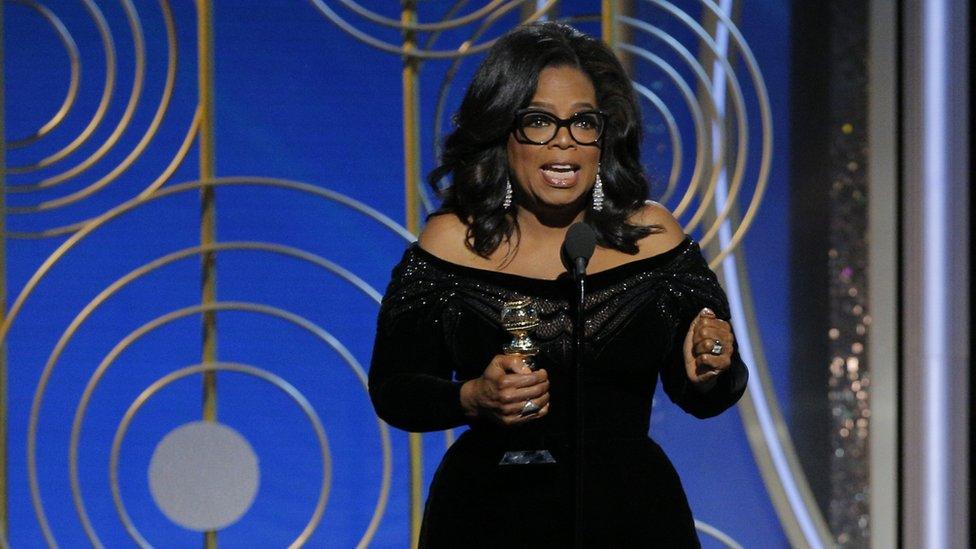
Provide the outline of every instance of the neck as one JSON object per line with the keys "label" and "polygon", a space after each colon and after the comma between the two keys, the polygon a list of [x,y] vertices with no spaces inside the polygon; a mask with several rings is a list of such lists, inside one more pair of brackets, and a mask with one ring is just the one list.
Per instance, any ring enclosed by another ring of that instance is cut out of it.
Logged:
{"label": "neck", "polygon": [[530,210],[523,207],[519,207],[516,214],[522,236],[535,240],[542,240],[555,239],[561,242],[564,237],[569,226],[583,220],[585,212],[583,209],[569,208],[547,209],[543,208]]}

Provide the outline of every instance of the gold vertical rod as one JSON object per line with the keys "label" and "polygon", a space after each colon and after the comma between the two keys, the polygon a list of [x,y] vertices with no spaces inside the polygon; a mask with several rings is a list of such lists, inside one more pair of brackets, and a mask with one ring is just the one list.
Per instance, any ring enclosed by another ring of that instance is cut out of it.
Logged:
{"label": "gold vertical rod", "polygon": [[[5,159],[5,122],[4,118],[5,106],[4,86],[5,87],[3,59],[5,54],[3,47],[3,2],[0,0],[0,323],[4,320],[6,313],[6,270],[5,177],[6,166]],[[8,513],[7,502],[8,498],[7,481],[7,411],[8,407],[7,394],[7,371],[6,346],[4,341],[0,346],[0,546],[6,546],[8,535]]]}
{"label": "gold vertical rod", "polygon": [[[420,228],[418,187],[421,181],[419,131],[419,81],[420,59],[408,54],[404,59],[403,78],[403,108],[405,185],[406,227],[416,235]],[[403,5],[402,22],[416,23],[415,0],[405,0]],[[415,32],[405,32],[404,47],[408,52],[416,47]]]}
{"label": "gold vertical rod", "polygon": [[[198,88],[201,116],[199,136],[199,156],[200,180],[207,181],[215,177],[215,156],[213,42],[212,0],[196,0],[198,15]],[[203,185],[200,192],[201,205],[200,230],[201,245],[206,246],[216,242],[216,220],[214,187]],[[203,312],[202,325],[202,363],[211,363],[217,361],[217,348],[216,311]],[[211,251],[201,255],[202,303],[208,304],[216,302],[216,253]],[[203,372],[203,420],[208,421],[217,421],[216,371]],[[217,531],[206,531],[204,535],[204,548],[211,549],[217,548]]]}
{"label": "gold vertical rod", "polygon": [[[199,96],[201,111],[201,119],[199,136],[200,178],[205,181],[214,178],[214,128],[212,6],[210,0],[196,0],[199,8],[198,29],[198,40]],[[213,244],[216,240],[215,213],[215,196],[213,187],[205,185],[201,189],[201,223],[200,232],[202,245]],[[213,252],[202,255],[202,300],[204,304],[216,301],[215,258]],[[216,352],[215,315],[211,312],[203,315],[203,346],[202,357],[204,362],[216,361]],[[216,398],[213,371],[204,375],[204,419],[210,421],[216,420]]]}
{"label": "gold vertical rod", "polygon": [[[404,31],[404,48],[406,52],[402,76],[403,102],[404,155],[406,226],[412,233],[419,234],[420,228],[418,186],[420,182],[419,113],[419,78],[420,60],[408,53],[416,47],[416,37],[413,31]],[[412,432],[409,436],[410,460],[410,523],[411,547],[418,547],[423,508],[423,446],[422,435]],[[416,23],[416,0],[403,0],[401,16],[401,21],[405,24]]]}
{"label": "gold vertical rod", "polygon": [[601,0],[601,30],[603,41],[612,48],[616,45],[616,30],[615,19],[616,13],[615,4],[615,0]]}

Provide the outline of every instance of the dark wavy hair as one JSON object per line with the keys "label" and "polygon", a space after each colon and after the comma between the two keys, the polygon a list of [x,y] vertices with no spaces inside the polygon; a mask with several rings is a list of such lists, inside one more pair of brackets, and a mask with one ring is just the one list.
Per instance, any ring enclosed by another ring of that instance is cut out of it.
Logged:
{"label": "dark wavy hair", "polygon": [[[540,72],[547,67],[571,66],[586,73],[595,87],[599,109],[609,114],[601,144],[601,176],[605,197],[601,213],[588,208],[584,219],[595,231],[600,245],[632,254],[638,252],[637,241],[647,235],[662,230],[658,225],[642,226],[630,224],[627,220],[643,206],[648,196],[648,187],[639,158],[641,135],[640,111],[629,78],[613,52],[602,42],[561,23],[545,22],[520,26],[499,39],[477,70],[454,119],[456,128],[445,140],[440,165],[429,174],[428,181],[443,199],[442,207],[432,215],[454,213],[467,227],[466,245],[480,256],[487,257],[518,230],[517,220],[502,206],[508,177],[507,140],[513,129],[515,111],[527,106],[535,93]],[[450,174],[452,183],[442,190],[439,182]]]}

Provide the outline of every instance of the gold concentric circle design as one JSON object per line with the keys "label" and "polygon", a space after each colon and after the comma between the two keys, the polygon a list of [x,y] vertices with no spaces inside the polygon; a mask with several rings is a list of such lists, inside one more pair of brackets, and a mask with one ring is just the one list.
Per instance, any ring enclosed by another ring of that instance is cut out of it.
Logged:
{"label": "gold concentric circle design", "polygon": [[[749,139],[749,112],[746,107],[745,96],[737,74],[722,49],[696,18],[666,0],[642,0],[666,13],[694,33],[700,43],[721,67],[732,104],[732,116],[720,114],[712,90],[711,71],[672,36],[647,22],[624,16],[616,17],[617,22],[661,42],[679,56],[696,77],[702,100],[697,99],[678,72],[660,57],[635,44],[617,44],[618,50],[649,62],[665,73],[678,88],[688,105],[695,127],[695,168],[677,205],[673,210],[676,217],[684,215],[696,198],[699,203],[684,226],[685,232],[692,232],[707,219],[707,225],[702,225],[700,243],[705,249],[716,237],[720,228],[735,222],[732,215],[744,186],[747,171]],[[761,130],[761,158],[746,212],[733,230],[727,245],[710,254],[710,266],[715,269],[726,256],[738,246],[750,226],[761,203],[768,179],[772,153],[772,122],[768,94],[755,58],[736,25],[710,0],[698,0],[702,7],[728,29],[734,50],[743,58],[758,105]],[[671,114],[649,95],[647,87],[635,82],[638,93],[652,102],[665,119],[672,143],[672,159],[676,158],[675,144],[681,142]],[[715,198],[719,177],[726,168],[726,147],[735,147],[731,165],[732,173],[724,203],[717,205]],[[678,181],[673,160],[670,177],[662,201],[670,200],[676,190]],[[734,122],[735,140],[724,137],[726,127]]]}
{"label": "gold concentric circle design", "polygon": [[323,187],[301,182],[277,178],[240,176],[216,178],[208,181],[192,181],[169,186],[148,194],[136,197],[96,217],[67,239],[43,262],[25,284],[0,323],[0,344],[6,340],[12,325],[29,296],[54,265],[69,251],[90,234],[112,220],[147,203],[180,193],[199,190],[206,187],[220,187],[247,186],[280,188],[308,194],[345,206],[381,224],[408,242],[416,241],[416,237],[402,226],[378,210],[347,196]]}
{"label": "gold concentric circle design", "polygon": [[[191,124],[175,156],[157,178],[140,193],[136,198],[145,198],[161,187],[166,183],[185,160],[194,141],[199,131],[201,118],[201,109],[197,107]],[[77,231],[87,224],[96,220],[100,216],[96,216],[70,224],[37,231],[6,231],[6,236],[16,239],[40,239],[61,236]]]}
{"label": "gold concentric circle design", "polygon": [[445,20],[435,23],[409,23],[394,19],[384,17],[372,11],[365,8],[355,1],[349,0],[338,0],[345,6],[359,15],[375,23],[396,28],[402,31],[443,31],[467,24],[489,14],[503,4],[506,0],[492,0],[484,6],[465,16]]}
{"label": "gold concentric circle design", "polygon": [[[48,544],[57,545],[44,512],[38,484],[35,458],[37,446],[37,423],[48,381],[59,357],[76,331],[98,307],[123,287],[142,276],[177,260],[220,252],[249,251],[272,253],[298,258],[319,266],[352,284],[378,304],[381,294],[347,269],[309,252],[278,244],[259,242],[227,242],[209,244],[177,251],[157,259],[132,271],[113,283],[84,307],[61,337],[46,365],[37,389],[32,407],[28,438],[28,471],[35,511]],[[178,184],[137,197],[99,216],[70,237],[42,264],[24,287],[0,326],[0,342],[6,340],[12,324],[39,283],[60,260],[90,234],[123,215],[150,202],[180,193],[194,191],[209,187],[269,187],[309,194],[347,207],[381,224],[409,242],[415,237],[395,222],[374,209],[344,195],[321,187],[299,182],[268,178],[250,178],[240,177]],[[227,310],[243,310],[277,317],[306,328],[337,351],[353,369],[365,390],[367,376],[360,365],[333,336],[308,321],[285,311],[262,305],[242,303],[211,303],[173,313],[179,316]],[[96,382],[90,385],[83,403],[79,406],[72,432],[71,469],[73,497],[86,532],[94,544],[101,546],[85,511],[77,475],[77,452],[85,410]],[[361,545],[368,544],[378,527],[388,498],[392,474],[392,454],[387,426],[377,418],[383,447],[383,479],[373,517],[361,541]],[[103,363],[101,371],[108,367],[111,361]],[[119,347],[112,359],[123,349]]]}
{"label": "gold concentric circle design", "polygon": [[[616,21],[643,36],[648,35],[668,45],[695,74],[706,136],[696,142],[711,140],[707,146],[696,148],[696,166],[702,166],[701,176],[693,175],[675,211],[676,216],[688,212],[691,218],[685,225],[685,232],[701,230],[700,242],[712,268],[737,282],[729,298],[741,329],[744,346],[749,348],[754,362],[750,368],[758,384],[744,396],[739,406],[752,451],[773,504],[790,542],[800,544],[829,539],[829,533],[810,491],[777,406],[762,353],[762,345],[752,313],[744,262],[740,254],[735,262],[724,262],[740,244],[755,218],[766,188],[772,156],[772,123],[769,97],[755,57],[738,28],[728,15],[711,0],[697,0],[703,10],[694,17],[666,0],[642,0],[647,4],[659,9],[693,33],[700,51],[698,60],[677,45],[677,41],[649,23],[626,17],[616,17]],[[652,54],[634,44],[619,44],[618,48],[650,62]],[[750,140],[761,142],[758,166],[748,165]],[[734,55],[748,73],[748,81],[737,74],[729,60]],[[750,90],[759,113],[748,111],[745,90]],[[680,89],[683,85],[669,70],[658,65]],[[750,122],[759,127],[758,136],[750,136]],[[784,457],[775,465],[771,456],[774,450]],[[715,27],[709,32],[700,21],[707,21]],[[725,535],[716,531],[709,533],[718,539]],[[669,187],[664,196],[670,198],[673,189]],[[722,540],[731,547],[733,540]],[[727,103],[730,114],[723,112]]]}
{"label": "gold concentric circle design", "polygon": [[[381,299],[380,293],[352,273],[331,261],[292,247],[260,242],[228,242],[184,249],[159,258],[130,272],[109,285],[82,309],[63,333],[47,361],[34,397],[28,430],[28,475],[35,502],[35,511],[44,530],[49,530],[37,479],[36,458],[37,423],[48,382],[61,355],[77,331],[96,310],[118,292],[134,281],[158,269],[183,259],[197,257],[212,252],[241,251],[255,251],[278,254],[307,261],[335,274],[352,284],[378,304]],[[133,342],[126,339],[101,363],[89,381],[78,405],[72,427],[69,455],[69,473],[75,505],[84,529],[93,543],[100,543],[89,520],[83,501],[77,470],[78,449],[85,412],[98,382],[121,352]],[[247,304],[238,307],[225,304],[215,304],[184,310],[172,317],[167,316],[166,321],[205,311],[235,310],[261,313],[287,320],[306,329],[339,352],[365,388],[366,376],[362,367],[343,346],[328,333],[306,320],[276,308]],[[384,422],[379,422],[384,458],[382,486],[374,515],[364,539],[373,535],[385,508],[392,474],[392,455],[390,451],[388,429]],[[137,330],[137,337],[145,333]]]}
{"label": "gold concentric circle design", "polygon": [[13,3],[25,6],[40,14],[56,32],[68,55],[70,66],[70,82],[64,99],[55,114],[38,129],[25,138],[8,140],[6,145],[9,150],[27,146],[41,139],[60,124],[64,120],[76,101],[80,82],[81,65],[79,51],[74,39],[59,17],[47,7],[32,0],[9,0]]}
{"label": "gold concentric circle design", "polygon": [[729,549],[743,549],[743,546],[734,540],[731,536],[712,525],[701,520],[695,519],[694,521],[696,530],[701,533],[709,536]]}
{"label": "gold concentric circle design", "polygon": [[[165,118],[174,95],[178,62],[176,28],[168,0],[158,0],[166,35],[167,61],[161,95],[145,130],[124,157],[107,172],[83,187],[66,195],[27,205],[22,204],[5,207],[5,213],[13,215],[26,215],[55,210],[83,201],[117,180],[133,166],[154,140]],[[49,189],[78,179],[92,169],[121,143],[122,135],[129,131],[144,88],[147,61],[142,26],[139,14],[130,0],[121,1],[133,42],[133,58],[135,63],[133,81],[121,118],[103,142],[89,155],[74,165],[58,173],[30,182],[7,181],[6,191],[13,194],[27,194]],[[95,23],[102,41],[106,63],[105,84],[99,104],[91,120],[77,137],[61,149],[33,164],[9,167],[6,172],[11,175],[26,174],[52,166],[66,158],[89,140],[102,121],[113,97],[117,68],[115,44],[110,27],[101,11],[91,0],[82,0]],[[158,177],[141,190],[142,194],[150,193],[165,184],[185,159],[200,127],[200,110],[198,106],[180,146]],[[47,238],[72,233],[93,218],[37,231],[8,231],[6,236],[19,239]],[[15,0],[26,3],[35,0]],[[72,62],[73,71],[77,64]]]}
{"label": "gold concentric circle design", "polygon": [[[696,151],[695,166],[687,189],[678,205],[673,210],[674,217],[680,217],[691,203],[701,183],[703,168],[707,159],[706,155],[711,149],[712,140],[708,120],[705,116],[706,111],[700,106],[690,85],[681,77],[676,69],[660,57],[644,49],[621,43],[619,47],[620,51],[631,52],[658,67],[669,76],[677,87],[688,106],[694,120]],[[706,188],[711,190],[718,177],[718,170],[713,170]],[[646,97],[650,90],[643,86],[635,83],[635,87],[640,95]],[[680,53],[688,51],[672,40],[666,41]],[[694,229],[691,223],[685,229],[687,233]],[[703,211],[706,203],[704,199],[698,211]]]}
{"label": "gold concentric circle design", "polygon": [[[109,106],[114,89],[117,70],[115,44],[108,24],[102,12],[92,0],[82,0],[86,9],[92,18],[98,30],[103,49],[105,60],[105,74],[103,87],[99,103],[94,114],[85,127],[75,138],[62,148],[35,164],[20,167],[14,166],[7,166],[5,171],[9,174],[28,173],[54,163],[70,155],[88,140],[103,120]],[[13,185],[8,185],[8,189]]]}
{"label": "gold concentric circle design", "polygon": [[294,548],[303,546],[317,527],[324,513],[328,498],[331,479],[332,465],[327,436],[321,421],[314,409],[305,397],[294,387],[278,376],[268,371],[244,364],[220,362],[187,367],[173,372],[159,379],[149,386],[135,399],[127,410],[114,435],[110,454],[109,467],[110,485],[116,509],[127,531],[136,543],[142,547],[153,547],[150,543],[142,536],[126,511],[119,486],[118,469],[121,445],[132,421],[142,406],[153,396],[168,385],[185,377],[210,371],[224,371],[240,373],[261,379],[277,387],[298,404],[312,424],[320,447],[323,467],[323,476],[320,494],[311,517],[303,530],[288,547]]}
{"label": "gold concentric circle design", "polygon": [[[666,125],[670,142],[672,154],[671,167],[666,187],[660,199],[660,203],[667,203],[677,188],[678,181],[683,167],[683,146],[679,129],[673,115],[662,99],[655,93],[641,84],[634,81],[633,85],[639,96],[649,101]],[[696,170],[700,169],[700,165],[696,162]]]}
{"label": "gold concentric circle design", "polygon": [[[134,77],[124,113],[114,128],[111,135],[97,150],[80,164],[69,170],[46,180],[38,185],[44,184],[51,185],[64,181],[95,163],[115,145],[122,134],[128,127],[142,93],[145,76],[145,46],[143,30],[137,13],[130,0],[121,0],[133,40],[133,53],[135,64]],[[74,143],[58,152],[43,159],[36,163],[25,166],[10,166],[7,173],[14,174],[29,173],[47,167],[64,158],[73,151]],[[112,64],[113,80],[116,72],[114,41],[109,33],[108,41],[112,48]],[[91,132],[83,135],[86,139],[91,136]],[[97,10],[95,5],[91,3],[92,9]],[[98,17],[104,18],[99,10]],[[106,22],[106,32],[110,32],[108,28]],[[13,210],[7,210],[11,213],[17,213]],[[79,147],[83,142],[76,142]]]}
{"label": "gold concentric circle design", "polygon": [[[486,50],[493,45],[494,39],[477,45],[472,39],[466,41],[455,49],[447,50],[419,49],[391,43],[378,39],[350,24],[328,5],[325,0],[311,0],[314,7],[341,30],[359,41],[377,49],[393,54],[420,59],[446,59],[475,54]],[[345,6],[371,22],[385,26],[397,28],[403,31],[418,32],[432,31],[438,32],[468,24],[483,18],[486,25],[490,25],[508,13],[524,4],[530,0],[490,0],[487,4],[467,15],[434,23],[419,23],[403,22],[383,17],[363,7],[352,0],[338,0]],[[543,16],[556,4],[556,0],[547,0],[522,22],[532,22]]]}
{"label": "gold concentric circle design", "polygon": [[[365,370],[346,348],[331,334],[305,318],[272,306],[242,302],[219,302],[180,309],[157,318],[141,326],[126,336],[106,355],[90,378],[77,408],[72,425],[69,453],[69,472],[73,499],[81,522],[91,542],[96,546],[103,546],[92,525],[85,506],[77,467],[78,451],[85,414],[100,381],[117,358],[134,343],[157,328],[179,319],[212,311],[241,311],[265,315],[287,321],[307,331],[336,351],[353,371],[365,392],[367,383]],[[39,522],[48,541],[52,545],[56,543],[44,510],[36,468],[37,424],[40,416],[43,396],[58,359],[74,334],[91,314],[110,297],[136,279],[158,268],[182,258],[197,256],[210,251],[200,247],[177,252],[141,267],[116,281],[85,307],[62,336],[47,363],[34,399],[28,431],[28,469],[31,492]],[[366,547],[375,533],[387,505],[392,479],[392,452],[389,431],[385,423],[376,418],[380,433],[383,458],[383,473],[380,490],[371,520],[359,544]],[[238,249],[276,252],[299,258],[317,257],[296,249],[263,243],[246,242],[242,243],[228,243],[211,247],[225,250]],[[344,277],[349,272],[319,257],[316,264],[335,268],[334,272]],[[371,296],[378,302],[379,294],[369,287]],[[364,287],[369,288],[362,280],[355,279]],[[141,545],[145,540],[134,537]]]}
{"label": "gold concentric circle design", "polygon": [[[81,163],[61,173],[32,184],[9,185],[13,192],[25,192],[52,187],[69,180],[91,167],[105,156],[118,142],[131,123],[145,83],[146,59],[144,36],[138,13],[129,1],[122,2],[133,37],[135,76],[123,114],[112,132],[99,148]],[[71,195],[43,202],[34,206],[8,207],[8,213],[17,214],[48,210],[67,205],[87,197],[113,180],[130,166],[148,145],[162,121],[170,101],[175,83],[177,54],[175,26],[168,2],[161,0],[160,4],[167,32],[168,60],[164,90],[150,125],[136,146],[116,168],[98,181]],[[10,168],[9,173],[22,173],[46,167],[56,160],[51,157],[27,168]]]}
{"label": "gold concentric circle design", "polygon": [[[93,394],[99,383],[113,363],[128,347],[153,330],[176,320],[210,311],[241,311],[266,315],[287,321],[306,330],[338,353],[352,370],[366,391],[367,382],[366,373],[360,364],[344,346],[328,332],[306,319],[275,307],[251,303],[232,302],[226,303],[219,302],[180,309],[142,325],[121,340],[102,361],[90,378],[77,407],[72,426],[69,448],[69,473],[73,498],[80,521],[93,544],[102,545],[89,519],[84,502],[77,466],[78,452],[85,415]],[[43,530],[53,538],[43,507],[36,467],[37,427],[44,395],[49,380],[64,349],[87,318],[113,295],[138,278],[180,259],[199,256],[210,251],[233,250],[268,251],[302,259],[309,259],[343,277],[355,276],[329,261],[296,249],[278,245],[253,242],[244,242],[186,249],[169,255],[136,269],[111,284],[82,310],[63,334],[48,360],[34,398],[28,430],[28,475],[36,512]],[[377,418],[383,454],[383,474],[379,495],[371,521],[363,538],[363,543],[368,543],[378,527],[387,503],[392,474],[392,455],[388,427]],[[358,278],[354,278],[357,287],[369,289],[367,294],[379,301],[379,294]]]}

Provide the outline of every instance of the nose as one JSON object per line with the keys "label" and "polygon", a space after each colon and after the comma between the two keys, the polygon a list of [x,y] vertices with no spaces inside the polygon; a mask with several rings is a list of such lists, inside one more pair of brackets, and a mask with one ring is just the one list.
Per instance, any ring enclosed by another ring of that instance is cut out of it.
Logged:
{"label": "nose", "polygon": [[557,128],[557,132],[553,139],[550,142],[550,144],[562,149],[573,147],[576,145],[575,141],[572,137],[569,126],[568,125]]}

